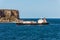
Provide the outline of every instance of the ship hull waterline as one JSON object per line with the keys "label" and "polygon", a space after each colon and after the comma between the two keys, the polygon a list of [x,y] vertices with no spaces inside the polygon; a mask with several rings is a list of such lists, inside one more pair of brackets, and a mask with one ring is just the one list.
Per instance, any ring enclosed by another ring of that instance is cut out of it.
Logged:
{"label": "ship hull waterline", "polygon": [[50,23],[15,23],[18,25],[48,25]]}

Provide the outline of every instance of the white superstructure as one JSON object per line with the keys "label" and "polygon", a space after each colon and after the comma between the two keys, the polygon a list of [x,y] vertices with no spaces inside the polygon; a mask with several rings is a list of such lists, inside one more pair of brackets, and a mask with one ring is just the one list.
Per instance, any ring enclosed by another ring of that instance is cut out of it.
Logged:
{"label": "white superstructure", "polygon": [[39,19],[38,22],[39,23],[43,23],[43,19]]}

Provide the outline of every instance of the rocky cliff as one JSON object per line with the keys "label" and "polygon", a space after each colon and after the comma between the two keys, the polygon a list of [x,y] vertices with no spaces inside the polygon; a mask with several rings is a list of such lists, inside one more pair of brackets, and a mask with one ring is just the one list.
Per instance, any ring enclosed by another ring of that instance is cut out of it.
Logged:
{"label": "rocky cliff", "polygon": [[18,10],[14,10],[6,9],[0,9],[0,22],[18,22],[19,18],[19,14]]}

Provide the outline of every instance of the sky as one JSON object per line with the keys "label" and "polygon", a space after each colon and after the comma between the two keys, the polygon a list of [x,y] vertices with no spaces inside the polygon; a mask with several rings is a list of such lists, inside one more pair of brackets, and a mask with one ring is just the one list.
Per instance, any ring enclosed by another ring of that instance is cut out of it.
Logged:
{"label": "sky", "polygon": [[60,18],[60,0],[0,0],[0,9],[14,9],[19,10],[19,14],[20,16],[18,17],[23,18],[39,18],[43,17],[50,18]]}

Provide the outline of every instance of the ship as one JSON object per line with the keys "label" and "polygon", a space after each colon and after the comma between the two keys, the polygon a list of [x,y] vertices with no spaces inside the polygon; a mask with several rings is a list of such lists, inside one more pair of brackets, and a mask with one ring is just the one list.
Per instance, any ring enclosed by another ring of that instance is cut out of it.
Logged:
{"label": "ship", "polygon": [[21,21],[21,23],[16,23],[19,25],[45,25],[49,24],[46,19],[47,18],[42,18],[44,19],[40,19],[36,21]]}

